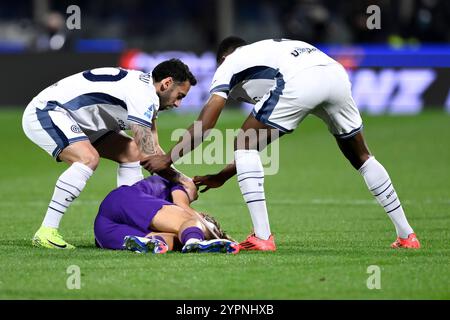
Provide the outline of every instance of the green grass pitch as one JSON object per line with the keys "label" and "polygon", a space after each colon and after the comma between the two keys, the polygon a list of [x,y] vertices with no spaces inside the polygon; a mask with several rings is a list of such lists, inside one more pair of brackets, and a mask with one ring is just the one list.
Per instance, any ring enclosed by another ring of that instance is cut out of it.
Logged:
{"label": "green grass pitch", "polygon": [[[429,112],[416,116],[365,116],[365,134],[371,150],[389,172],[411,223],[424,247],[419,251],[393,250],[388,247],[395,238],[394,228],[384,211],[374,202],[361,177],[342,156],[324,124],[312,116],[307,118],[294,133],[281,139],[280,172],[265,178],[265,185],[272,230],[276,238],[278,249],[275,253],[245,252],[232,256],[217,254],[191,254],[171,253],[159,256],[110,251],[95,249],[93,241],[93,223],[99,203],[115,185],[116,165],[104,159],[82,194],[66,214],[61,225],[61,234],[78,248],[69,252],[32,248],[30,239],[41,223],[57,177],[67,166],[54,163],[50,157],[27,139],[21,129],[21,109],[0,111],[1,156],[0,161],[0,299],[450,299],[450,236],[450,116],[440,112]],[[211,190],[201,196],[195,206],[214,215],[237,240],[243,240],[251,230],[251,221],[235,180],[231,180],[220,189]],[[163,148],[173,145],[169,138],[173,129],[186,127],[196,116],[161,114],[159,121],[160,138]],[[222,115],[218,125],[221,129],[239,127],[245,117],[235,111]],[[69,290],[65,284],[68,278],[67,267],[78,265],[81,271],[81,289]],[[381,289],[369,290],[366,284],[371,275],[366,271],[370,265],[380,266],[381,274]],[[217,165],[205,166],[184,165],[179,168],[189,175],[213,173],[221,167]]]}

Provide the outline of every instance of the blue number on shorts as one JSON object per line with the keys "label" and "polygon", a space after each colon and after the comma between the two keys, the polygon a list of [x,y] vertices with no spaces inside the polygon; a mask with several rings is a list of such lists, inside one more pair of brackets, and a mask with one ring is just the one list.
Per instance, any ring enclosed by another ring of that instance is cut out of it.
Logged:
{"label": "blue number on shorts", "polygon": [[120,70],[118,74],[114,75],[106,74],[93,74],[90,70],[83,72],[83,77],[90,81],[97,82],[104,81],[113,82],[118,81],[124,78],[128,73],[127,71],[123,69],[118,69]]}

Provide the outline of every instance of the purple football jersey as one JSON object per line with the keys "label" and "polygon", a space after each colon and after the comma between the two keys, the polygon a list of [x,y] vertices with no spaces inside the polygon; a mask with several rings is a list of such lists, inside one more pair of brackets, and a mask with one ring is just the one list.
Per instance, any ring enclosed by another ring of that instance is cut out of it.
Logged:
{"label": "purple football jersey", "polygon": [[175,190],[180,190],[184,191],[184,189],[181,185],[173,183],[157,175],[153,175],[146,178],[134,184],[133,187],[137,188],[141,191],[147,194],[154,196],[154,197],[168,201],[172,201],[171,192]]}

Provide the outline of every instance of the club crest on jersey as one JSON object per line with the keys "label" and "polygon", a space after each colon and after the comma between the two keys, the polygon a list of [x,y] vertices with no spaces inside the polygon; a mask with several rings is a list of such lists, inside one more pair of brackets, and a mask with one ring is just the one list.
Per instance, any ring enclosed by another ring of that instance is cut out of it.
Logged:
{"label": "club crest on jersey", "polygon": [[71,131],[75,133],[82,133],[82,131],[79,126],[75,125],[72,125],[71,127]]}

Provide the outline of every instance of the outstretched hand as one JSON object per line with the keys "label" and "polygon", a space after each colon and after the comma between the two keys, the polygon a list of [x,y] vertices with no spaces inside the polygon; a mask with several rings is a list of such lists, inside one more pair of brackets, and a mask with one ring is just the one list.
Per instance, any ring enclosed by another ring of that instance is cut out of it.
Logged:
{"label": "outstretched hand", "polygon": [[196,176],[192,179],[197,187],[198,188],[202,186],[206,186],[201,191],[200,189],[200,193],[203,193],[207,191],[212,188],[216,188],[220,187],[224,184],[225,180],[224,182],[218,175],[207,175],[203,176]]}
{"label": "outstretched hand", "polygon": [[157,173],[164,170],[168,169],[170,167],[171,163],[170,155],[166,154],[162,155],[153,155],[145,158],[140,162],[141,166],[145,168],[147,170],[152,173]]}

